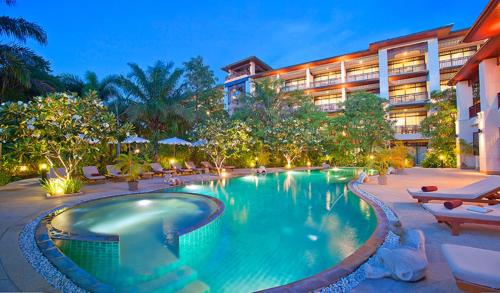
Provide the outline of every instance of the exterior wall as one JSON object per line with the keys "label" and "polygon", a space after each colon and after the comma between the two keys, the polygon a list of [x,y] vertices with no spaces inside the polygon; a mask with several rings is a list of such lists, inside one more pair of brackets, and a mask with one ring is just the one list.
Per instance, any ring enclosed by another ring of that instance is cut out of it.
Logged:
{"label": "exterior wall", "polygon": [[[463,139],[466,143],[472,144],[473,140],[473,133],[477,131],[477,118],[475,117],[471,119],[469,117],[469,113],[468,109],[473,105],[473,97],[472,88],[466,80],[461,82],[457,83],[456,87],[457,103],[457,112],[456,131],[458,139]],[[479,166],[476,162],[476,158],[472,155],[458,155],[457,160],[457,168],[478,168]]]}
{"label": "exterior wall", "polygon": [[388,62],[387,49],[381,49],[383,50],[379,50],[378,54],[379,58],[379,82],[380,96],[386,99],[389,99],[389,91],[388,70]]}
{"label": "exterior wall", "polygon": [[500,115],[498,101],[498,93],[500,93],[500,67],[497,63],[496,58],[483,60],[479,65],[480,100],[481,106],[481,111],[478,115],[478,127],[480,131],[479,135],[480,171],[487,174],[500,174]]}
{"label": "exterior wall", "polygon": [[427,60],[427,64],[426,64],[429,74],[428,73],[429,87],[430,93],[433,91],[440,91],[440,77],[439,58],[438,39],[432,39],[427,41],[428,45]]}

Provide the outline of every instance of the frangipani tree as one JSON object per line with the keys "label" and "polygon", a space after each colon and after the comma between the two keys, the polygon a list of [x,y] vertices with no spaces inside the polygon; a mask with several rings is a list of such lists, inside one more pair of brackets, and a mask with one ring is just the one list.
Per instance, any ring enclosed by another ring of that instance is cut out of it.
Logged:
{"label": "frangipani tree", "polygon": [[17,153],[19,156],[28,155],[43,157],[51,167],[59,166],[64,168],[69,179],[73,175],[85,157],[98,152],[108,144],[106,143],[122,137],[132,128],[128,123],[118,128],[113,114],[109,112],[94,92],[90,92],[85,96],[80,98],[62,93],[51,94],[45,97],[38,97],[28,103],[19,102],[2,104],[0,108],[0,126],[3,138],[10,147],[10,151]]}
{"label": "frangipani tree", "polygon": [[236,120],[231,120],[226,116],[222,117],[213,117],[194,127],[193,133],[195,137],[206,142],[198,147],[209,156],[217,169],[219,175],[222,174],[223,165],[226,160],[232,158],[237,158],[250,150],[252,144],[251,133],[251,128],[244,122]]}
{"label": "frangipani tree", "polygon": [[282,119],[272,127],[268,127],[265,132],[265,137],[264,142],[268,145],[272,152],[278,153],[283,156],[287,163],[287,167],[291,167],[292,163],[303,154],[306,149],[311,146],[319,146],[321,143],[321,138],[318,127],[306,119],[305,120],[294,116]]}

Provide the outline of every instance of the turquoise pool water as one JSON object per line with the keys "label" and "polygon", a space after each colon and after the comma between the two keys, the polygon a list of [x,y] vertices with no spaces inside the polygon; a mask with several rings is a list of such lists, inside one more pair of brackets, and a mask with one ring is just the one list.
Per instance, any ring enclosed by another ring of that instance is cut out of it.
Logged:
{"label": "turquoise pool water", "polygon": [[[159,193],[138,195],[101,200],[74,208],[59,223],[64,229],[120,236],[119,248],[112,249],[104,254],[115,254],[108,263],[102,265],[103,256],[89,254],[81,257],[68,243],[57,243],[64,252],[92,274],[123,291],[151,291],[172,292],[180,290],[187,292],[250,292],[286,284],[314,275],[339,263],[363,244],[376,228],[376,217],[371,207],[347,190],[346,183],[353,174],[353,169],[332,171],[292,171],[261,176],[249,176],[189,185]],[[180,199],[178,192],[197,193],[217,198],[224,204],[225,210],[217,219],[198,229],[173,239],[165,239],[166,232],[173,231],[198,223],[212,213],[216,207],[204,199],[186,196]]]}

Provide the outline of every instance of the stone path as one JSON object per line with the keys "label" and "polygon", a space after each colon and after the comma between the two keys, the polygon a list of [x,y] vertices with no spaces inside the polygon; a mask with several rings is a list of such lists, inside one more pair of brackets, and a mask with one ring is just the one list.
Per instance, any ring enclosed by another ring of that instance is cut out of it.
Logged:
{"label": "stone path", "polygon": [[450,270],[441,252],[441,244],[446,243],[458,244],[500,251],[500,227],[470,224],[462,225],[460,236],[452,236],[448,227],[444,224],[438,224],[433,216],[413,200],[406,191],[406,187],[419,187],[423,185],[436,185],[441,188],[459,187],[484,178],[485,176],[473,171],[464,171],[453,169],[429,169],[413,168],[406,171],[407,175],[390,175],[388,185],[378,185],[375,177],[367,184],[361,185],[362,189],[376,195],[395,211],[404,227],[421,229],[425,234],[427,255],[429,262],[429,269],[424,280],[414,283],[406,283],[390,279],[370,280],[363,281],[353,292],[461,292],[456,286]]}

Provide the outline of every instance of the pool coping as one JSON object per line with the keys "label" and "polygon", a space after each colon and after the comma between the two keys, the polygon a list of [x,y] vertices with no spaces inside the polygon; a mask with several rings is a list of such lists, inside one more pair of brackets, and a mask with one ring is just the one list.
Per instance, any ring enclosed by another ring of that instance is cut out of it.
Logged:
{"label": "pool coping", "polygon": [[[349,190],[366,202],[374,209],[377,220],[377,227],[368,240],[359,248],[346,258],[339,264],[312,276],[287,284],[262,290],[258,292],[280,292],[284,291],[293,292],[315,291],[322,292],[346,292],[359,284],[360,279],[364,279],[364,273],[361,266],[372,257],[380,247],[398,241],[397,236],[388,230],[389,219],[398,219],[394,212],[375,196],[358,188],[355,180],[351,180],[347,185]],[[90,286],[81,286],[71,280],[66,272],[62,272],[41,252],[41,248],[37,243],[38,239],[42,240],[49,239],[48,232],[45,234],[38,230],[42,222],[46,216],[59,210],[70,208],[82,203],[107,198],[134,194],[147,193],[168,189],[169,187],[164,188],[113,194],[109,194],[94,198],[89,198],[66,205],[59,206],[43,213],[25,227],[19,237],[19,244],[25,257],[34,268],[39,273],[54,287],[64,291],[81,292],[89,289],[94,292],[105,292],[116,291],[112,287],[101,282],[75,264],[67,257],[59,251],[60,255],[52,251],[56,259],[62,256],[67,259],[66,265],[75,276],[86,277]],[[190,232],[213,221],[222,213],[224,208],[216,215],[211,217],[210,221],[182,234]],[[196,193],[186,192],[178,192],[202,196],[212,199],[216,198]],[[226,179],[247,176],[252,174],[231,175]],[[290,170],[281,170],[272,173],[286,172]],[[312,171],[312,169],[296,171]],[[362,278],[359,273],[363,273]]]}
{"label": "pool coping", "polygon": [[[53,217],[71,208],[84,203],[135,194],[152,193],[169,188],[162,188],[153,190],[114,194],[110,194],[96,198],[89,198],[78,201],[68,205],[64,205],[56,207],[43,213],[25,227],[19,237],[19,243],[24,256],[35,269],[39,273],[54,287],[63,291],[74,292],[116,292],[115,288],[101,281],[80,267],[72,260],[59,250],[51,238],[50,223]],[[205,195],[187,192],[173,192],[171,193],[186,194],[201,197],[215,203],[217,210],[208,217],[196,224],[175,232],[179,236],[195,230],[210,223],[221,215],[225,208],[224,204],[219,199]],[[119,242],[119,236],[115,235],[111,235],[107,236],[96,233],[95,235],[78,235],[76,240],[84,241],[103,242]],[[66,232],[58,230],[57,233],[65,234]]]}
{"label": "pool coping", "polygon": [[347,257],[340,263],[332,267],[314,275],[285,285],[269,288],[257,292],[309,292],[324,289],[326,289],[342,279],[352,274],[371,257],[386,240],[389,232],[389,220],[383,208],[372,198],[365,196],[358,188],[354,188],[355,180],[351,180],[348,184],[348,189],[361,199],[368,203],[374,210],[377,220],[377,227],[368,240],[359,248]]}

